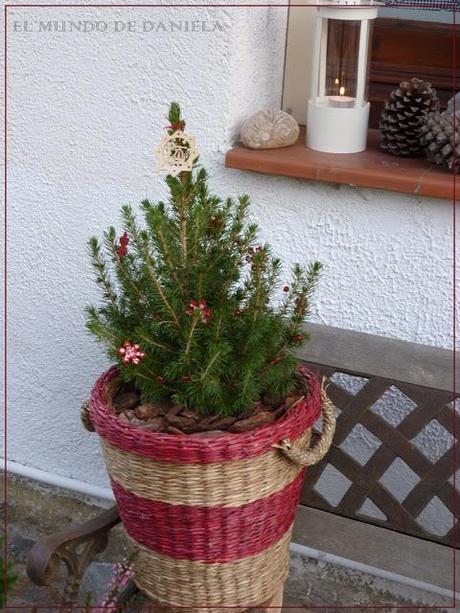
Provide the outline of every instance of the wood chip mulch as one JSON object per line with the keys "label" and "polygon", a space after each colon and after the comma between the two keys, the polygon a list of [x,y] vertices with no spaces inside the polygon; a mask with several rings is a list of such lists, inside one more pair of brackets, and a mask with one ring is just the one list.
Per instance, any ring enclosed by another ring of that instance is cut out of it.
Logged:
{"label": "wood chip mulch", "polygon": [[274,422],[282,417],[291,406],[301,398],[301,394],[296,392],[282,400],[274,398],[264,397],[262,401],[257,402],[238,417],[206,416],[204,417],[193,410],[166,402],[161,403],[142,403],[139,394],[136,390],[128,388],[122,384],[121,388],[112,400],[112,407],[120,420],[135,426],[142,427],[154,432],[161,432],[180,435],[189,434],[205,435],[229,432],[237,433],[246,432]]}

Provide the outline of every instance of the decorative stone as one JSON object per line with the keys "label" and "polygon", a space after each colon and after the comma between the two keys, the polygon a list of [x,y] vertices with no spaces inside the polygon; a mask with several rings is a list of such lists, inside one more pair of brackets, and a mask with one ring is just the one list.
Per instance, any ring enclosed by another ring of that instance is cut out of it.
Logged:
{"label": "decorative stone", "polygon": [[254,149],[267,149],[284,147],[289,146],[297,142],[299,134],[299,127],[296,120],[290,115],[284,111],[271,109],[260,111],[251,116],[243,125],[241,132],[241,141],[246,147]]}

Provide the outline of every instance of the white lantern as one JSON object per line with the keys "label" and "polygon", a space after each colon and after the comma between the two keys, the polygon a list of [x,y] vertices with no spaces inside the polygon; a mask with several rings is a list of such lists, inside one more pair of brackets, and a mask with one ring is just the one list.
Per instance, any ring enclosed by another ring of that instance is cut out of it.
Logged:
{"label": "white lantern", "polygon": [[335,153],[351,153],[365,150],[366,144],[370,104],[367,100],[367,88],[369,56],[372,20],[377,17],[379,3],[372,0],[327,0],[318,2],[312,62],[312,71],[307,123],[307,146],[313,150]]}

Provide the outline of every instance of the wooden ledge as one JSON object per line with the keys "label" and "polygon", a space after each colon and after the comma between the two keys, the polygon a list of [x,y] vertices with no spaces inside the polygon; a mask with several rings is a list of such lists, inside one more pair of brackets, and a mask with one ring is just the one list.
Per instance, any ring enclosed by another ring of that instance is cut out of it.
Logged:
{"label": "wooden ledge", "polygon": [[[352,560],[368,567],[396,574],[395,580],[402,576],[423,582],[428,590],[428,585],[440,587],[453,592],[453,549],[450,547],[367,523],[317,509],[301,505],[298,509],[294,525],[293,543],[320,550],[323,554],[323,561],[327,560],[327,554],[348,560]],[[456,568],[456,585],[460,579],[460,568]],[[436,560],[436,564],[429,564],[428,560]],[[388,607],[390,611],[404,610]]]}
{"label": "wooden ledge", "polygon": [[[311,340],[296,351],[297,357],[304,361],[334,368],[340,371],[347,372],[366,377],[377,377],[452,393],[460,389],[460,353],[449,349],[438,347],[346,329],[308,322],[304,326],[305,332],[310,334]],[[454,358],[456,365],[455,375],[457,386],[453,381],[454,375],[453,368]]]}
{"label": "wooden ledge", "polygon": [[[409,159],[401,158],[384,153],[379,147],[379,134],[377,130],[369,130],[368,147],[364,152],[352,154],[335,154],[316,152],[305,147],[305,131],[301,130],[299,141],[290,147],[266,150],[252,150],[240,145],[230,150],[225,157],[225,165],[230,168],[253,171],[267,174],[343,184],[354,185],[391,191],[454,200],[454,175],[448,171],[432,165],[424,159]],[[455,181],[456,197],[460,197],[460,176],[456,176]]]}

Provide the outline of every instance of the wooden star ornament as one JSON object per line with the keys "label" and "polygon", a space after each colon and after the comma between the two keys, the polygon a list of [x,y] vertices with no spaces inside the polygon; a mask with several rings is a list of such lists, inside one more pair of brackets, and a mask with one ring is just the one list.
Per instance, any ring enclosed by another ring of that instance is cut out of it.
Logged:
{"label": "wooden star ornament", "polygon": [[180,172],[192,170],[194,162],[198,157],[199,154],[195,144],[195,137],[180,130],[176,130],[172,134],[164,136],[161,141],[156,150],[156,156],[160,164],[160,169],[165,171],[172,176],[177,176]]}

